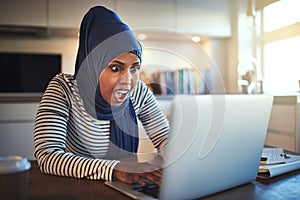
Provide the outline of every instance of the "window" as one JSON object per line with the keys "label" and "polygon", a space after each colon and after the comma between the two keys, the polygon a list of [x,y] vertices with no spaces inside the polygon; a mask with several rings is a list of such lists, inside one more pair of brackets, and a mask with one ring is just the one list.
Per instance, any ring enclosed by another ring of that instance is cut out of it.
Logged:
{"label": "window", "polygon": [[300,80],[300,59],[299,55],[300,45],[300,35],[299,37],[295,37],[283,40],[272,42],[265,45],[264,50],[264,75],[265,73],[264,80],[264,90],[271,91],[298,91],[299,89],[298,80]]}
{"label": "window", "polygon": [[299,10],[300,4],[300,0],[279,0],[262,8],[261,19],[262,26],[260,46],[262,62],[264,86],[264,91],[269,92],[286,92],[299,91],[300,69],[300,58],[299,54],[300,50],[300,14]]}
{"label": "window", "polygon": [[264,31],[268,32],[287,26],[295,23],[300,21],[300,16],[299,12],[300,2],[299,0],[281,0],[269,5],[264,8]]}

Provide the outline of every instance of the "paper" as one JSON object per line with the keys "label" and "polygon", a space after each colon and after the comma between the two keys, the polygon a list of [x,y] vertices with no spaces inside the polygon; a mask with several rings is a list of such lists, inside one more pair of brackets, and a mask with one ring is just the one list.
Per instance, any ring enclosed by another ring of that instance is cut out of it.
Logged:
{"label": "paper", "polygon": [[[284,162],[279,163],[275,164],[269,164],[261,165],[259,166],[258,175],[257,177],[260,178],[267,179],[289,172],[299,169],[300,169],[300,155],[287,154],[283,154]],[[276,150],[272,152],[280,153],[282,151],[278,149],[280,148],[272,148]],[[275,160],[271,160],[271,162],[278,162],[282,159],[278,158],[273,159]],[[266,148],[265,153],[270,153],[268,148],[267,150]],[[264,154],[265,157],[268,154]]]}
{"label": "paper", "polygon": [[262,154],[262,158],[264,158],[267,160],[261,161],[261,165],[277,164],[281,163],[285,163],[285,154],[283,149],[281,148],[264,148]]}

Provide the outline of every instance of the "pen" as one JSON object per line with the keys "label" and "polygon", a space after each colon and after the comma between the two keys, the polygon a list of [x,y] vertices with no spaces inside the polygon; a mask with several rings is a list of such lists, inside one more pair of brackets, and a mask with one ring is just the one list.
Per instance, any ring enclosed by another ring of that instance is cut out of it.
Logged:
{"label": "pen", "polygon": [[266,165],[267,161],[266,163],[267,160],[267,157],[261,157],[260,161],[260,165]]}

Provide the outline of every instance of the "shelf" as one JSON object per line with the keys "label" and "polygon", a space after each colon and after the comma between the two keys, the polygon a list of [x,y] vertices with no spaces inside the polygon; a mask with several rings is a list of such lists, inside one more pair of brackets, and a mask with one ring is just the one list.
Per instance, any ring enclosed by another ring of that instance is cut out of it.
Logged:
{"label": "shelf", "polygon": [[34,102],[38,102],[40,101],[43,94],[44,93],[0,93],[0,103],[17,103]]}

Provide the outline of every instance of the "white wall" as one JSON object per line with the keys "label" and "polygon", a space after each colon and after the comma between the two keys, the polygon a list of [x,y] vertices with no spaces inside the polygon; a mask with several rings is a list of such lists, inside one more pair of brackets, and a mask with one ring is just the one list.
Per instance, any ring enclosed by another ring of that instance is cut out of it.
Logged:
{"label": "white wall", "polygon": [[171,68],[169,69],[174,69],[187,68],[191,66],[197,67],[198,69],[203,70],[210,68],[211,63],[210,60],[210,56],[206,50],[204,45],[197,43],[192,42],[192,40],[182,35],[180,40],[159,40],[141,41],[143,48],[143,64],[146,65],[157,64],[165,66]]}

